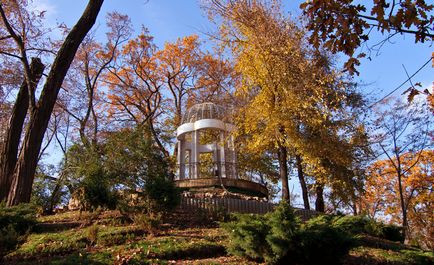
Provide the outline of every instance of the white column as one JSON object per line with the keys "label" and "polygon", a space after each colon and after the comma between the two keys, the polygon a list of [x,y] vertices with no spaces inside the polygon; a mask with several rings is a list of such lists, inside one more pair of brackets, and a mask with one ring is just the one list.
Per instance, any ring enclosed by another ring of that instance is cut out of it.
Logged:
{"label": "white column", "polygon": [[220,177],[225,178],[227,177],[226,173],[225,148],[226,144],[225,137],[225,133],[222,129],[220,132],[220,146],[221,144],[220,151],[220,173],[219,171]]}
{"label": "white column", "polygon": [[234,137],[232,134],[230,138],[231,144],[230,142],[231,149],[233,153],[232,159],[232,163],[233,169],[232,168],[233,176],[236,179],[238,179],[237,164],[237,160],[234,141]]}
{"label": "white column", "polygon": [[221,174],[219,173],[221,172],[220,161],[219,145],[218,142],[215,142],[213,146],[213,153],[212,151],[213,157],[213,162],[212,177],[220,177]]}
{"label": "white column", "polygon": [[192,152],[189,148],[187,151],[186,149],[186,154],[188,154],[188,174],[187,178],[190,179],[192,179],[193,178],[192,173]]}
{"label": "white column", "polygon": [[177,175],[178,179],[182,179],[181,177],[182,173],[180,172],[182,172],[181,157],[182,154],[181,149],[181,140],[178,140],[177,145],[178,149],[177,150],[177,167],[178,165]]}
{"label": "white column", "polygon": [[192,178],[199,178],[199,162],[200,164],[199,157],[199,151],[198,149],[200,137],[200,132],[196,130],[192,134],[192,155],[191,159],[193,166]]}
{"label": "white column", "polygon": [[178,156],[177,158],[179,167],[178,168],[178,178],[182,180],[183,179],[185,179],[185,141],[184,139],[180,139],[178,142]]}

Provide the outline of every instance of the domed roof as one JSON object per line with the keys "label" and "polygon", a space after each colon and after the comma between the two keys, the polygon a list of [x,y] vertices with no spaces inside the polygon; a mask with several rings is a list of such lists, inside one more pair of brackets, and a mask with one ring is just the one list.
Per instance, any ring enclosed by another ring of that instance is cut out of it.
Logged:
{"label": "domed roof", "polygon": [[206,102],[204,103],[196,104],[189,108],[184,115],[182,120],[182,124],[195,122],[199,120],[206,119],[214,119],[223,120],[225,115],[225,109],[221,106],[215,104],[211,102]]}

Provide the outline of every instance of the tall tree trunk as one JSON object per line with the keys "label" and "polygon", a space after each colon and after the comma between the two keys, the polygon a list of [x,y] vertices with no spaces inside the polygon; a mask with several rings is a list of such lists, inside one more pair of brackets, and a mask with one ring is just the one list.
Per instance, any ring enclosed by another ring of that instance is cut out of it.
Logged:
{"label": "tall tree trunk", "polygon": [[308,191],[305,179],[303,170],[302,161],[301,157],[298,155],[296,155],[296,162],[297,166],[298,176],[300,183],[302,191],[302,195],[304,204],[304,208],[308,210],[310,209],[308,194]]}
{"label": "tall tree trunk", "polygon": [[104,0],[89,0],[87,7],[79,20],[69,33],[58,52],[44,86],[38,103],[36,109],[32,112],[18,160],[14,170],[12,183],[8,198],[7,205],[10,206],[29,201],[37,163],[38,156],[46,129],[62,83],[79,46],[88,32],[94,24]]}
{"label": "tall tree trunk", "polygon": [[410,239],[410,235],[409,231],[407,213],[407,208],[405,204],[403,192],[402,182],[402,178],[401,169],[399,161],[398,162],[399,166],[398,167],[398,175],[397,173],[398,178],[398,182],[399,192],[400,202],[402,214],[402,221],[403,233],[406,240],[408,240]]}
{"label": "tall tree trunk", "polygon": [[325,210],[325,206],[324,202],[323,191],[324,187],[323,184],[316,183],[316,197],[315,206],[315,210],[319,212],[324,212]]}
{"label": "tall tree trunk", "polygon": [[[13,171],[17,162],[18,150],[20,142],[25,119],[27,115],[29,104],[29,96],[27,82],[23,81],[19,91],[13,108],[4,140],[4,145],[1,151],[0,164],[0,201],[6,200],[11,186]],[[44,66],[39,58],[32,58],[30,66],[30,78],[32,86],[36,87],[42,75],[44,68]]]}
{"label": "tall tree trunk", "polygon": [[356,216],[358,215],[358,211],[357,204],[355,201],[353,203],[352,201],[352,205],[353,215]]}
{"label": "tall tree trunk", "polygon": [[278,152],[279,170],[282,186],[282,200],[285,201],[290,202],[289,188],[288,179],[288,174],[287,153],[287,149],[283,145],[279,144],[278,148]]}

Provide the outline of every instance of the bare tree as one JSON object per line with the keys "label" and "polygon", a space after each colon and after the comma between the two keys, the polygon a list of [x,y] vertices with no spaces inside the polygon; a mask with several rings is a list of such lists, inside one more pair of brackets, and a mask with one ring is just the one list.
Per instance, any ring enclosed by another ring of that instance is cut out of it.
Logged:
{"label": "bare tree", "polygon": [[[18,31],[12,18],[23,16],[25,9],[22,4],[11,0],[12,5],[5,8],[3,3],[0,4],[0,10],[3,32],[8,34],[13,40],[16,54],[9,54],[20,60],[23,66],[25,84],[23,84],[22,97],[18,96],[15,102],[17,117],[25,116],[29,111],[29,120],[19,154],[18,155],[19,141],[7,140],[5,145],[9,152],[2,152],[1,167],[7,169],[0,172],[0,185],[2,189],[0,200],[4,200],[7,194],[7,205],[11,206],[23,202],[29,202],[37,163],[42,143],[61,85],[78,48],[80,44],[95,22],[104,0],[89,0],[88,4],[81,17],[68,34],[57,52],[38,99],[36,100],[36,89],[40,75],[37,70],[42,68],[42,64],[38,63],[38,59],[34,59],[34,69],[29,62],[27,51],[32,46],[27,43],[26,30]],[[20,122],[22,118],[11,119],[6,135],[10,135],[10,130],[15,130],[20,138],[24,123]],[[23,102],[24,106],[18,105],[18,101],[27,101],[28,105]],[[26,20],[18,20],[24,21],[20,28],[26,28]]]}

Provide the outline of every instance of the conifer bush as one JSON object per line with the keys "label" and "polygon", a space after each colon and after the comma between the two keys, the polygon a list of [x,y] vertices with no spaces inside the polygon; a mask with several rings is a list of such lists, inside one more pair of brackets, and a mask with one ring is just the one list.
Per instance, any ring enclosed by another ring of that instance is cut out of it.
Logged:
{"label": "conifer bush", "polygon": [[379,233],[378,228],[376,222],[371,220],[365,216],[357,215],[359,216],[349,216],[351,215],[343,216],[340,215],[332,217],[332,222],[334,227],[341,230],[351,234],[369,234],[371,235]]}
{"label": "conifer bush", "polygon": [[10,207],[6,207],[4,203],[0,203],[0,258],[5,255],[9,252],[16,248],[17,245],[24,241],[27,234],[32,228],[36,223],[36,209],[33,205],[29,204],[21,204],[16,206]]}
{"label": "conifer bush", "polygon": [[245,257],[256,260],[264,261],[268,264],[276,264],[283,261],[282,260],[294,252],[295,244],[295,239],[299,225],[299,221],[295,216],[291,207],[286,203],[281,203],[274,211],[264,216],[249,214],[241,214],[235,215],[235,220],[231,222],[222,224],[222,227],[228,232],[230,243],[227,250],[231,254]]}
{"label": "conifer bush", "polygon": [[356,216],[337,216],[333,217],[333,226],[342,231],[349,233],[353,235],[362,234],[366,234],[384,239],[403,242],[404,238],[402,231],[402,227],[390,224],[385,224],[381,223],[362,215]]}
{"label": "conifer bush", "polygon": [[297,264],[339,264],[342,257],[348,253],[350,248],[353,246],[353,241],[351,235],[347,232],[338,228],[333,225],[333,217],[324,215],[312,219],[303,224],[298,235],[298,245],[296,249],[297,251]]}
{"label": "conifer bush", "polygon": [[333,216],[322,215],[311,220],[304,224],[295,216],[291,207],[286,203],[280,203],[274,211],[263,216],[241,214],[235,215],[235,220],[231,222],[222,224],[222,226],[229,235],[229,245],[227,250],[230,254],[241,256],[260,261],[264,261],[268,264],[338,264],[340,259],[347,253],[352,245],[352,239],[349,233],[337,227],[333,226]]}
{"label": "conifer bush", "polygon": [[91,245],[95,245],[98,239],[99,229],[98,225],[96,224],[91,225],[93,226],[89,226],[86,232],[86,236],[90,244]]}
{"label": "conifer bush", "polygon": [[381,231],[381,237],[388,240],[394,241],[398,241],[402,243],[404,242],[405,238],[403,231],[403,228],[400,226],[395,225],[391,224],[386,224],[388,225],[383,225]]}
{"label": "conifer bush", "polygon": [[278,207],[272,212],[266,215],[267,223],[270,228],[268,235],[266,236],[266,240],[271,250],[272,256],[265,256],[265,260],[269,263],[275,263],[282,262],[284,258],[290,258],[292,257],[297,246],[296,238],[300,227],[300,220],[295,215],[291,206],[287,203],[280,203]]}
{"label": "conifer bush", "polygon": [[37,211],[36,207],[31,204],[20,204],[16,206],[8,207],[3,203],[0,206],[0,229],[2,229],[11,226],[17,233],[22,234],[28,232],[36,223],[36,211]]}
{"label": "conifer bush", "polygon": [[266,219],[262,216],[251,214],[238,214],[234,216],[234,221],[227,223],[223,223],[222,226],[229,234],[229,240],[228,253],[234,255],[241,256],[252,259],[261,260],[265,257],[271,255],[271,251],[269,245],[267,244],[266,237],[269,233],[270,229],[266,222]]}

